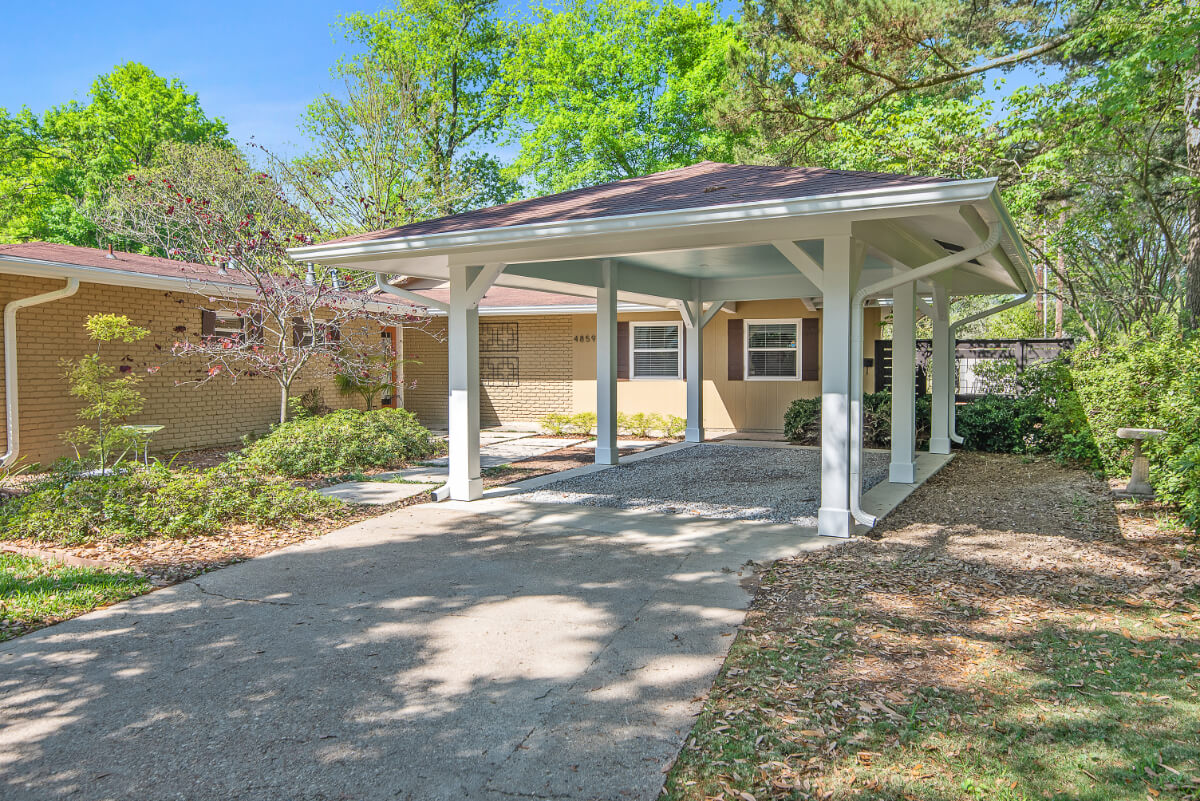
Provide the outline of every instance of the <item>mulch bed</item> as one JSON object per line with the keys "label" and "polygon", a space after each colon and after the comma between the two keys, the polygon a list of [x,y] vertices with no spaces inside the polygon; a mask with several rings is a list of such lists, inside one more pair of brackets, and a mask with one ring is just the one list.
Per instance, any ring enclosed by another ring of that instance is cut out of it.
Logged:
{"label": "mulch bed", "polygon": [[[89,563],[132,570],[160,588],[201,574],[327,534],[334,530],[408,506],[431,501],[432,494],[427,492],[384,506],[349,506],[346,513],[316,522],[286,529],[265,529],[253,526],[234,526],[216,535],[188,538],[150,538],[132,542],[108,541],[76,546],[61,546],[38,541],[17,539],[0,541],[0,550],[9,549],[58,561],[85,560]],[[569,446],[510,466],[486,471],[484,478],[485,488],[591,464],[594,460],[594,450]],[[175,457],[172,466],[202,469],[215,466],[225,460],[233,449],[213,448],[180,453]],[[295,482],[311,489],[343,482],[346,476],[316,476]],[[363,471],[368,476],[397,469],[380,469]],[[622,456],[637,452],[641,448],[621,448]]]}

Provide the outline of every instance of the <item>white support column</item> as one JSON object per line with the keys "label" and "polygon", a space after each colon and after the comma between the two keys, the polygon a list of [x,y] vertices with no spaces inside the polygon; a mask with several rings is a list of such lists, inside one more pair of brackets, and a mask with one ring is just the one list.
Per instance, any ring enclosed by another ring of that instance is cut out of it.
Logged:
{"label": "white support column", "polygon": [[849,538],[854,526],[850,508],[851,444],[850,370],[863,367],[851,364],[851,300],[857,284],[861,264],[856,257],[857,249],[848,235],[825,238],[822,278],[823,302],[821,341],[821,371],[822,389],[821,494],[818,515],[818,535]]}
{"label": "white support column", "polygon": [[479,275],[480,267],[450,266],[450,299],[448,315],[449,451],[449,478],[447,486],[450,499],[467,501],[482,498],[482,482],[480,474],[480,391],[478,325],[478,298],[472,301],[472,283]]}
{"label": "white support column", "polygon": [[704,439],[703,408],[703,331],[705,322],[700,294],[700,281],[696,280],[692,299],[684,302],[686,354],[686,421],[685,442],[702,443]]}
{"label": "white support column", "polygon": [[596,342],[597,364],[597,437],[595,455],[595,464],[612,465],[618,464],[617,424],[617,265],[608,259],[601,264],[601,284],[597,292],[597,335]]}
{"label": "white support column", "polygon": [[949,418],[950,406],[954,401],[954,348],[950,338],[948,295],[943,287],[935,285],[932,327],[933,353],[932,357],[931,418],[931,437],[928,452],[935,454],[948,454],[952,451],[949,434]]}
{"label": "white support column", "polygon": [[906,282],[893,290],[892,384],[891,441],[891,460],[889,470],[889,482],[910,484],[915,481],[915,306],[914,285]]}

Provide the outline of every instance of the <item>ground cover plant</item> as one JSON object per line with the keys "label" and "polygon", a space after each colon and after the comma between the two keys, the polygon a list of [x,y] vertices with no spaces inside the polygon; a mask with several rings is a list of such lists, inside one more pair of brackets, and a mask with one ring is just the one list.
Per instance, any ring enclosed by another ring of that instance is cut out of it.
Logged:
{"label": "ground cover plant", "polygon": [[1053,460],[964,453],[889,517],[872,538],[781,561],[764,574],[751,614],[666,784],[667,799],[887,799],[896,801],[1192,798],[1200,795],[1200,567],[1195,542],[1115,508],[1104,484],[1082,470],[1064,467]]}
{"label": "ground cover plant", "polygon": [[249,444],[243,451],[244,464],[263,472],[291,477],[346,473],[369,468],[399,466],[438,454],[443,446],[427,429],[420,425],[413,413],[403,409],[384,408],[366,412],[353,409],[338,410],[325,415],[292,420],[274,427],[267,435]]}
{"label": "ground cover plant", "polygon": [[131,572],[63,565],[13,553],[0,552],[0,642],[18,635],[145,592],[151,586],[147,580]]}
{"label": "ground cover plant", "polygon": [[158,463],[147,468],[131,467],[122,472],[103,475],[52,474],[29,487],[27,491],[0,503],[0,538],[75,544],[104,540],[134,541],[152,537],[190,537],[214,534],[226,527],[239,524],[275,527],[335,517],[344,509],[340,502],[252,469],[235,459],[213,469],[173,471]]}

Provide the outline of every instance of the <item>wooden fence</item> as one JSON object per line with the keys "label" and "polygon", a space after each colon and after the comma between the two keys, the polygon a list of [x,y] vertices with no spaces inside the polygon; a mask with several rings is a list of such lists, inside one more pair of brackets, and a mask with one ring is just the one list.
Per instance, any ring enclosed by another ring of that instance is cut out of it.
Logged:
{"label": "wooden fence", "polygon": [[[969,401],[987,394],[1014,395],[1020,392],[1019,375],[1029,365],[1049,361],[1073,347],[1075,341],[1070,338],[1048,338],[1044,339],[986,339],[958,340],[956,344],[955,361],[956,368],[955,391],[958,401]],[[875,344],[875,392],[890,390],[892,378],[892,340],[878,340]],[[919,395],[928,394],[932,352],[932,340],[916,340],[916,390]],[[999,381],[978,369],[980,364],[989,363],[1010,363],[1014,368],[1010,373],[1015,377],[1010,381]]]}

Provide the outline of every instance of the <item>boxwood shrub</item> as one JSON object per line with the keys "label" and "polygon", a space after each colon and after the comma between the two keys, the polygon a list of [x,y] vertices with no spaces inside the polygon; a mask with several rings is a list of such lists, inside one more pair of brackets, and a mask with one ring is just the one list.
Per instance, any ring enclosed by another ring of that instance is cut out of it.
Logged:
{"label": "boxwood shrub", "polygon": [[73,544],[112,539],[128,541],[154,536],[185,537],[213,534],[234,523],[268,526],[292,525],[338,514],[345,504],[277,477],[261,475],[236,460],[204,471],[186,469],[174,472],[157,463],[148,468],[128,467],[125,472],[101,476],[53,475],[24,493],[0,503],[0,539],[25,538]]}
{"label": "boxwood shrub", "polygon": [[368,411],[344,409],[321,416],[293,420],[276,426],[265,436],[243,448],[244,462],[258,471],[292,477],[346,473],[374,467],[391,467],[436,455],[441,450],[441,443],[407,410],[385,408]]}

